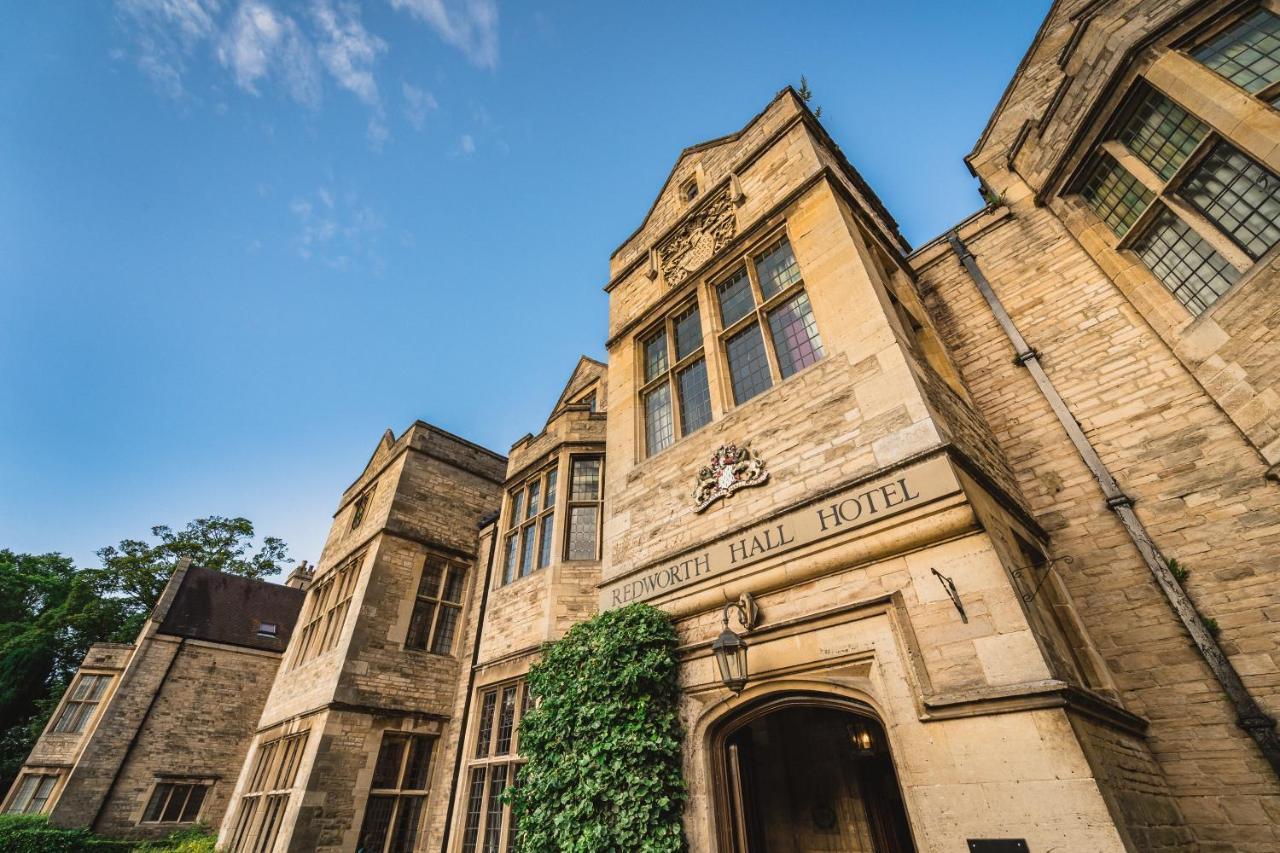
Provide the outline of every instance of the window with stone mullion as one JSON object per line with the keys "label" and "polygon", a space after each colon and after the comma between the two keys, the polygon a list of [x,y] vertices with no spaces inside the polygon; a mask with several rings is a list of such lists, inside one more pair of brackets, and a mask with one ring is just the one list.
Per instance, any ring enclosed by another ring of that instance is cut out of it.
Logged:
{"label": "window with stone mullion", "polygon": [[420,826],[423,807],[427,793],[434,738],[428,735],[398,732],[385,732],[376,761],[358,847],[366,853],[412,853]]}
{"label": "window with stone mullion", "polygon": [[504,538],[502,584],[508,584],[550,564],[558,472],[554,465],[523,482],[511,492],[507,522],[507,531]]}
{"label": "window with stone mullion", "polygon": [[258,747],[249,781],[241,800],[229,851],[233,853],[270,853],[274,848],[291,792],[296,780],[309,733],[304,731],[271,739],[262,743]]}
{"label": "window with stone mullion", "polygon": [[462,845],[462,853],[503,853],[511,849],[514,836],[514,824],[509,807],[502,802],[502,794],[508,785],[515,784],[518,771],[523,762],[518,753],[518,725],[529,705],[528,687],[522,679],[494,686],[483,688],[478,706],[476,725],[477,736],[467,779]]}
{"label": "window with stone mullion", "polygon": [[710,400],[706,369],[700,309],[695,300],[684,305],[663,319],[661,327],[642,339],[640,347],[643,365],[641,395],[644,426],[645,456],[651,456],[671,445],[678,439],[699,429],[711,421]]}
{"label": "window with stone mullion", "polygon": [[788,238],[783,235],[751,256],[715,287],[722,325],[721,337],[734,404],[740,405],[771,388],[773,384],[820,360],[824,353],[807,295],[801,271]]}
{"label": "window with stone mullion", "polygon": [[452,653],[452,646],[461,612],[466,569],[434,555],[428,555],[425,559],[415,598],[415,602],[405,643],[405,648],[428,651],[434,654],[447,655]]}
{"label": "window with stone mullion", "polygon": [[565,559],[571,561],[599,559],[599,531],[602,508],[603,457],[598,456],[573,456],[570,460],[570,470],[564,553]]}

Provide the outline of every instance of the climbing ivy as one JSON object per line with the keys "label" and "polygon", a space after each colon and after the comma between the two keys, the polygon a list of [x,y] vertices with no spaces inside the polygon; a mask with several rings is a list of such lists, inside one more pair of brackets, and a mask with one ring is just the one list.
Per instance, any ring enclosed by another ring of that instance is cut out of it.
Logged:
{"label": "climbing ivy", "polygon": [[681,818],[687,792],[681,770],[682,729],[678,716],[676,635],[669,617],[649,605],[638,604],[606,612],[573,627],[562,640],[546,647],[542,658],[530,671],[527,682],[536,704],[526,713],[520,727],[520,753],[528,760],[506,795],[518,819],[517,846],[518,853],[601,853],[605,851],[643,851],[647,853],[676,853],[685,849]]}

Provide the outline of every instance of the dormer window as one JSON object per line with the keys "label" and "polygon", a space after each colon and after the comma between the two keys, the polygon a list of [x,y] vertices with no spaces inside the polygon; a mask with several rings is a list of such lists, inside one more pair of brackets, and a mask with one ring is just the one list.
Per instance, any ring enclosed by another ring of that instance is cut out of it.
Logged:
{"label": "dormer window", "polygon": [[276,623],[264,622],[260,622],[257,630],[257,634],[263,637],[276,638],[278,635],[278,626]]}
{"label": "dormer window", "polygon": [[597,411],[597,396],[595,391],[591,392],[577,401],[577,405],[583,405],[587,406],[589,411],[593,413]]}
{"label": "dormer window", "polygon": [[681,186],[681,197],[686,203],[690,203],[696,199],[699,193],[699,190],[696,178],[690,178]]}
{"label": "dormer window", "polygon": [[363,521],[367,512],[375,487],[371,485],[358,497],[354,503],[351,525],[351,529],[356,529]]}

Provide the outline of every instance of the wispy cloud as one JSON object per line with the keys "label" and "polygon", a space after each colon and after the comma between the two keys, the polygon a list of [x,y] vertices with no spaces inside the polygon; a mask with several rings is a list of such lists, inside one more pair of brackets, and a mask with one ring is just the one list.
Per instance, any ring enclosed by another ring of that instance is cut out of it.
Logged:
{"label": "wispy cloud", "polygon": [[340,194],[327,187],[320,187],[308,196],[293,198],[289,207],[299,227],[293,242],[297,253],[304,260],[316,260],[336,270],[347,270],[365,266],[377,274],[386,266],[379,251],[380,236],[385,227],[382,217],[370,206],[361,201],[355,193]]}
{"label": "wispy cloud", "polygon": [[392,8],[405,11],[427,23],[444,41],[458,48],[476,65],[482,68],[496,69],[499,56],[499,15],[496,0],[390,0]]}
{"label": "wispy cloud", "polygon": [[372,110],[366,132],[371,145],[379,149],[391,135],[379,89],[376,66],[389,51],[387,43],[364,26],[359,6],[347,0],[296,0],[288,6],[278,0],[116,0],[117,20],[130,39],[129,50],[112,51],[115,58],[131,57],[160,90],[176,99],[188,96],[187,80],[198,68],[198,61],[213,57],[239,90],[257,97],[276,91],[309,108],[318,109],[323,101],[326,77]]}
{"label": "wispy cloud", "polygon": [[165,94],[178,99],[184,94],[183,77],[196,48],[216,32],[215,16],[218,10],[218,0],[116,0],[117,19],[134,34],[134,56],[141,71]]}
{"label": "wispy cloud", "polygon": [[403,112],[405,118],[414,129],[420,131],[425,128],[427,113],[438,108],[438,103],[432,93],[414,86],[407,82],[402,82],[402,93],[404,101]]}
{"label": "wispy cloud", "polygon": [[364,103],[371,106],[379,106],[379,95],[373,67],[378,55],[388,50],[385,42],[365,29],[361,21],[358,7],[346,2],[335,8],[328,0],[315,0],[312,6],[312,14],[318,31],[317,46],[322,61],[331,75],[341,86],[354,94]]}
{"label": "wispy cloud", "polygon": [[281,78],[289,97],[315,109],[322,100],[322,81],[313,46],[294,19],[257,0],[244,0],[235,12],[226,31],[220,37],[216,52],[220,63],[230,70],[238,87],[251,94],[259,95],[258,83],[272,75]]}

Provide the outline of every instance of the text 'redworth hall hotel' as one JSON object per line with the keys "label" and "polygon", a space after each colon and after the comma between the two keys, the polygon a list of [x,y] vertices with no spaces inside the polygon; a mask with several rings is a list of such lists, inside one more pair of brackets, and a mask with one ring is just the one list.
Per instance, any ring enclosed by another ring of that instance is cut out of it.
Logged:
{"label": "text 'redworth hall hotel'", "polygon": [[[339,501],[320,561],[277,586],[182,565],[135,643],[93,646],[2,805],[8,812],[45,812],[55,824],[145,839],[197,821],[216,828],[229,852],[503,853],[513,845],[510,810],[500,796],[522,763],[518,725],[529,701],[523,680],[544,644],[595,612],[643,600],[669,613],[678,628],[688,847],[694,851],[934,851],[1096,853],[1100,851],[1280,851],[1280,145],[1280,0],[1060,0],[1054,4],[967,160],[989,204],[921,247],[907,245],[889,212],[795,92],[787,88],[734,133],[684,149],[639,226],[610,257],[608,364],[581,358],[542,423],[503,456],[420,421],[384,435]],[[745,661],[712,646],[727,617],[750,651]]]}

